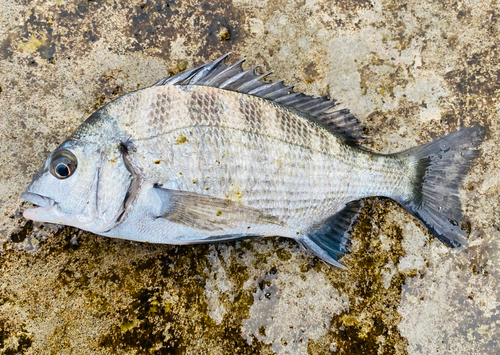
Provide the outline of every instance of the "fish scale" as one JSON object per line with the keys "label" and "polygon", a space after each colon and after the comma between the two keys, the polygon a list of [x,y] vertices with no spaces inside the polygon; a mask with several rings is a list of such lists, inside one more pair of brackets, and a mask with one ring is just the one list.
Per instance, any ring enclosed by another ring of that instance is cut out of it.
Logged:
{"label": "fish scale", "polygon": [[[242,94],[217,90],[209,87],[197,87],[183,88],[166,86],[165,94],[161,95],[155,90],[141,92],[142,99],[132,101],[130,108],[116,115],[127,122],[127,115],[134,116],[137,111],[142,112],[141,126],[134,125],[134,137],[138,140],[148,140],[149,144],[144,146],[149,151],[162,152],[162,147],[177,146],[180,151],[188,150],[190,154],[179,154],[168,158],[174,169],[168,169],[151,180],[170,181],[183,166],[197,167],[191,172],[184,172],[182,177],[177,176],[178,186],[183,190],[205,194],[209,193],[191,181],[203,181],[204,169],[198,168],[208,163],[208,155],[193,148],[188,149],[194,142],[178,144],[176,136],[192,136],[195,127],[213,127],[199,134],[207,137],[211,136],[218,141],[217,150],[226,154],[225,160],[220,155],[211,160],[224,160],[225,171],[218,175],[219,184],[211,187],[209,195],[224,198],[231,194],[229,190],[233,181],[243,189],[245,201],[251,206],[262,209],[289,223],[298,220],[294,209],[304,209],[309,212],[300,216],[323,220],[336,212],[350,200],[373,195],[387,195],[404,182],[402,171],[396,172],[394,181],[384,178],[374,179],[371,184],[359,184],[355,181],[351,181],[345,171],[352,173],[357,166],[360,175],[378,168],[377,164],[371,164],[365,159],[359,162],[355,159],[356,155],[342,152],[353,148],[341,146],[337,140],[322,127],[280,107],[273,111],[268,106],[274,106],[271,102],[255,97],[241,98]],[[293,147],[274,149],[280,143],[297,146],[308,152],[312,149],[331,156],[330,162],[307,154],[288,159],[278,156],[270,165],[246,166],[240,162],[252,162],[258,156],[272,158],[275,152],[291,151]],[[241,157],[242,153],[252,151],[240,146],[242,137],[235,139],[232,133],[217,133],[224,127],[272,138],[279,141],[268,145],[264,140],[254,141],[256,154]],[[268,172],[265,181],[275,181],[262,191],[247,188],[248,182],[246,177],[254,175],[258,171]],[[290,204],[289,191],[302,190],[310,195],[300,203]],[[188,101],[189,116],[179,116],[182,109],[172,112],[172,105],[181,106]],[[275,162],[292,166],[293,174],[289,171],[275,171]],[[171,138],[156,142],[153,135],[167,135]],[[296,162],[309,162],[307,167],[300,169]],[[310,172],[321,172],[327,179],[314,176]],[[304,185],[294,186],[295,176]],[[267,122],[267,125],[254,125],[253,122]],[[259,201],[253,205],[250,196]],[[223,144],[220,137],[225,137],[227,145]],[[235,181],[237,176],[244,176],[242,180]],[[150,171],[150,167],[143,167],[144,171]],[[138,130],[143,127],[143,136]],[[315,140],[323,143],[314,145]],[[171,132],[164,132],[167,126]],[[236,169],[242,170],[236,175]],[[276,181],[276,175],[281,179]],[[130,117],[131,121],[137,118]]]}
{"label": "fish scale", "polygon": [[[154,150],[156,154],[143,161],[142,170],[152,172],[147,179],[167,185],[172,179],[180,189],[225,199],[232,195],[232,189],[235,184],[243,192],[241,202],[263,210],[279,218],[295,229],[294,221],[301,221],[297,214],[296,209],[306,209],[299,216],[310,219],[323,219],[335,213],[349,201],[367,196],[389,194],[395,187],[405,182],[401,169],[395,173],[393,180],[384,176],[379,177],[380,182],[369,185],[371,189],[354,181],[349,184],[337,183],[349,178],[355,168],[361,174],[374,168],[367,163],[359,168],[353,161],[340,162],[333,157],[309,149],[301,146],[297,149],[294,145],[253,133],[221,127],[218,119],[213,115],[212,125],[187,127],[173,132],[167,132],[156,138],[150,137],[134,155],[141,157]],[[212,177],[209,191],[204,189],[206,177]],[[188,137],[187,142],[179,144],[175,138],[179,136]],[[168,164],[153,164],[160,155]],[[256,162],[258,156],[267,158],[263,161]],[[295,198],[297,192],[302,194],[300,201]],[[221,163],[214,166],[209,163],[216,161]],[[219,111],[220,115],[225,116],[225,111]],[[242,147],[242,141],[248,142]]]}
{"label": "fish scale", "polygon": [[[119,117],[117,124],[121,125],[124,130],[140,140],[159,135],[163,133],[185,127],[209,125],[217,125],[239,129],[264,135],[290,143],[305,146],[334,155],[335,148],[339,149],[339,144],[331,134],[319,126],[315,127],[313,123],[307,121],[286,109],[269,101],[254,97],[246,97],[244,102],[254,101],[254,109],[247,110],[240,99],[242,94],[206,87],[188,87],[167,86],[147,88],[133,93],[136,97],[132,100],[128,100],[128,94],[119,99],[123,104],[108,107],[106,113],[113,117]],[[156,91],[163,91],[162,96]],[[344,156],[339,155],[339,160]]]}
{"label": "fish scale", "polygon": [[406,151],[388,155],[377,154],[361,147],[366,138],[361,123],[346,110],[334,110],[335,102],[324,98],[314,98],[295,92],[281,82],[269,83],[259,81],[263,76],[241,68],[242,61],[226,67],[223,56],[217,60],[161,80],[152,86],[126,94],[96,111],[83,123],[50,156],[21,197],[39,206],[24,212],[26,218],[39,221],[67,224],[106,236],[157,243],[185,244],[231,240],[236,238],[260,236],[280,236],[293,238],[323,260],[340,267],[340,257],[349,251],[350,239],[347,233],[363,205],[362,199],[372,196],[385,196],[397,201],[447,245],[457,247],[465,242],[459,188],[464,175],[468,171],[484,133],[482,127],[465,128],[435,141]]}

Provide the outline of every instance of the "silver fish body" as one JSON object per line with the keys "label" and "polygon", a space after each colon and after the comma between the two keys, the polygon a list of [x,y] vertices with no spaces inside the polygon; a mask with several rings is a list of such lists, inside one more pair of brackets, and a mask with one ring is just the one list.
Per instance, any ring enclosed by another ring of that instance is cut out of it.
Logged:
{"label": "silver fish body", "polygon": [[[269,99],[263,95],[253,95],[241,86],[275,94],[274,88],[257,84],[254,73],[245,80],[233,78],[247,75],[241,70],[234,73],[218,60],[177,83],[162,83],[124,95],[95,112],[58,148],[54,151],[22,197],[42,207],[25,211],[25,218],[67,224],[106,236],[157,243],[184,244],[217,241],[254,236],[282,236],[295,239],[328,262],[340,266],[339,257],[348,251],[349,239],[344,233],[360,208],[359,200],[372,196],[386,196],[401,203],[447,244],[455,246],[462,242],[463,232],[455,221],[461,218],[457,189],[463,173],[457,174],[457,168],[468,168],[482,131],[478,128],[465,129],[422,147],[398,154],[380,155],[361,148],[349,140],[349,130],[338,122],[353,123],[345,111],[330,113],[323,109],[317,114],[313,107],[330,108],[334,105],[304,96],[299,99],[289,91],[277,99]],[[238,88],[223,88],[230,80],[243,82]],[[444,209],[436,205],[441,194],[448,203]],[[204,84],[199,84],[200,77],[205,78]],[[209,86],[209,80],[220,82]]]}

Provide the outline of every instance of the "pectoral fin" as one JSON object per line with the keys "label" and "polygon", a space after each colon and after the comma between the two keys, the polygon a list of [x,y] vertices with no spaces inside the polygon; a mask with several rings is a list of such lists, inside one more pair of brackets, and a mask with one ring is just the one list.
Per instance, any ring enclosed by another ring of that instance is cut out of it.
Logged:
{"label": "pectoral fin", "polygon": [[275,216],[269,215],[256,208],[246,206],[240,203],[196,193],[154,187],[153,189],[160,198],[162,202],[161,213],[159,218],[164,218],[176,223],[199,229],[210,231],[222,230],[231,227],[237,226],[241,224],[283,224]]}

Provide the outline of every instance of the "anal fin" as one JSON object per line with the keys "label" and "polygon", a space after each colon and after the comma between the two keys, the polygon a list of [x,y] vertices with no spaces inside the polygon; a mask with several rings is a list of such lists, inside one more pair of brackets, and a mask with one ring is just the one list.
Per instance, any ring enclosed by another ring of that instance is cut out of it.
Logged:
{"label": "anal fin", "polygon": [[363,205],[362,200],[358,200],[347,203],[345,207],[312,230],[300,240],[301,244],[314,254],[332,265],[345,269],[345,267],[339,261],[340,257],[349,252],[351,242],[348,233],[353,221],[357,216]]}
{"label": "anal fin", "polygon": [[247,206],[241,203],[192,192],[167,189],[159,187],[153,187],[154,190],[162,202],[160,218],[165,218],[172,222],[182,224],[186,226],[208,231],[213,231],[222,230],[244,224],[268,224],[281,225],[282,223],[277,217],[263,213],[261,210]]}

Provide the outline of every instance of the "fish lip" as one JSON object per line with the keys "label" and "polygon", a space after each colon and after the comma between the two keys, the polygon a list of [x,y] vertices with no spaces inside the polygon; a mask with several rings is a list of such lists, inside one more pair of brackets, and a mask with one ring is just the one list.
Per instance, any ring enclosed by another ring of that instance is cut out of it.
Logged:
{"label": "fish lip", "polygon": [[20,199],[31,203],[39,207],[40,208],[49,209],[54,206],[56,202],[51,198],[45,196],[30,192],[24,192],[20,195]]}

